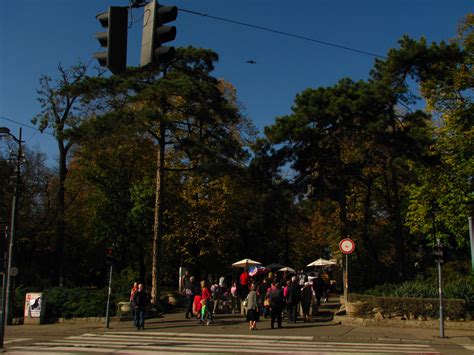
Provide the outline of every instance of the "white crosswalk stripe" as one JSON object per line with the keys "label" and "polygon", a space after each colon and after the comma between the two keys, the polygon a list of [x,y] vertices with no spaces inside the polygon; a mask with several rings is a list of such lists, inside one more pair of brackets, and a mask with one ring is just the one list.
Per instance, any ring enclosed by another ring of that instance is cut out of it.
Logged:
{"label": "white crosswalk stripe", "polygon": [[7,353],[36,354],[40,353],[59,354],[81,353],[94,352],[99,353],[104,352],[118,354],[135,354],[164,353],[169,352],[186,354],[191,353],[199,354],[218,353],[275,353],[308,353],[315,354],[319,353],[394,354],[406,353],[417,354],[440,354],[427,344],[387,343],[329,342],[313,341],[313,337],[293,336],[281,336],[216,334],[196,334],[153,332],[142,332],[138,334],[133,332],[108,332],[104,334],[91,334],[87,333],[80,336],[72,336],[62,339],[39,342],[26,346],[10,346]]}
{"label": "white crosswalk stripe", "polygon": [[6,338],[4,341],[4,343],[5,345],[17,342],[22,342],[31,340],[31,338]]}
{"label": "white crosswalk stripe", "polygon": [[470,351],[474,354],[474,345],[464,345],[463,347]]}

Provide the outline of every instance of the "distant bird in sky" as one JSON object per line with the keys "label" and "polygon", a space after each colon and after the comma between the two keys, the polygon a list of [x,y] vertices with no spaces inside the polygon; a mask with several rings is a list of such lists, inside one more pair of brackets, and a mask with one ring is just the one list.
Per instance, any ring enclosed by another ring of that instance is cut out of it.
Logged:
{"label": "distant bird in sky", "polygon": [[256,64],[256,61],[252,59],[251,59],[247,61],[246,62],[246,63],[251,64]]}

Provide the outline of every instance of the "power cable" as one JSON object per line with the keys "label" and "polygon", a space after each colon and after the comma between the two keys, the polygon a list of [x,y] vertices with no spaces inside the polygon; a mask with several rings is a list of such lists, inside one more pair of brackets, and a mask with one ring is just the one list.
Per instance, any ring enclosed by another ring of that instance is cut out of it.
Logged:
{"label": "power cable", "polygon": [[42,131],[36,127],[28,125],[12,119],[4,116],[0,116],[0,119],[2,119],[16,124],[24,127],[38,131],[42,132],[40,133],[45,133],[50,135],[54,137],[54,134],[50,132],[46,131]]}
{"label": "power cable", "polygon": [[216,20],[230,23],[248,27],[277,34],[300,39],[320,44],[350,51],[382,59],[387,59],[384,56],[377,54],[341,45],[304,36],[269,28],[257,25],[242,22],[226,18],[211,15],[195,11],[179,8],[179,11],[201,16],[209,18]]}

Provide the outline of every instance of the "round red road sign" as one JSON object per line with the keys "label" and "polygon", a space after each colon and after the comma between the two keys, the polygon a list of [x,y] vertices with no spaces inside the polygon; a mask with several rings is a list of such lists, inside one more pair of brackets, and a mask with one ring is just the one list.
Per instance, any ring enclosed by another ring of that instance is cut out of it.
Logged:
{"label": "round red road sign", "polygon": [[341,240],[339,244],[339,248],[343,254],[351,254],[355,249],[355,244],[353,240],[349,238],[344,238],[346,239]]}

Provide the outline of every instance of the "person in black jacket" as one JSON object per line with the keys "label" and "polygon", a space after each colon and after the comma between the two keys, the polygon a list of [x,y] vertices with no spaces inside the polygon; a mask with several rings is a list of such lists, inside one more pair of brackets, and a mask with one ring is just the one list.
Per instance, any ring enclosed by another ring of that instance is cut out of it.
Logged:
{"label": "person in black jacket", "polygon": [[288,321],[291,322],[296,323],[298,306],[300,302],[301,298],[301,287],[300,287],[296,276],[293,276],[290,285],[288,286],[288,290],[287,297],[289,313],[289,317]]}
{"label": "person in black jacket", "polygon": [[136,316],[135,323],[138,331],[139,330],[141,329],[144,330],[145,310],[148,303],[148,296],[146,292],[145,293],[143,284],[139,284],[138,287],[138,291],[134,294],[133,301],[133,306],[135,309],[135,318]]}
{"label": "person in black jacket", "polygon": [[278,328],[282,328],[282,312],[283,306],[285,302],[283,292],[278,282],[274,282],[274,283],[269,292],[270,309],[271,315],[271,327],[273,330],[275,319],[277,322]]}

